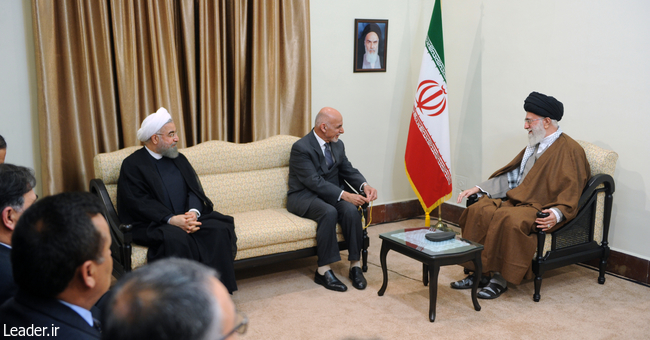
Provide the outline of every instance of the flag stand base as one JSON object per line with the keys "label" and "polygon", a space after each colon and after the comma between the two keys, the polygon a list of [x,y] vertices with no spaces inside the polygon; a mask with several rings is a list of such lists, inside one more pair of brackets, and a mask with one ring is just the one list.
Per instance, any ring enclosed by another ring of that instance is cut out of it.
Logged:
{"label": "flag stand base", "polygon": [[442,222],[441,213],[441,206],[442,205],[438,206],[438,223],[433,226],[433,228],[429,228],[433,230],[431,231],[438,230],[446,232],[454,232],[451,228],[447,227],[447,225],[446,224]]}

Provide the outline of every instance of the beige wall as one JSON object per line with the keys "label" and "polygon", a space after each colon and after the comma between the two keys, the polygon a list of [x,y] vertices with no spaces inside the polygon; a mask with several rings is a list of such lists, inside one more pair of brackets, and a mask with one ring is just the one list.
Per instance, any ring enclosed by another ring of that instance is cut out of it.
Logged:
{"label": "beige wall", "polygon": [[34,56],[33,33],[31,15],[31,0],[6,0],[0,2],[0,134],[6,139],[8,146],[5,162],[26,166],[35,169],[38,183],[37,191],[40,195],[40,154],[37,113],[37,95],[36,74],[34,62]]}
{"label": "beige wall", "polygon": [[[647,193],[650,188],[650,135],[647,131],[650,121],[646,97],[650,90],[650,20],[650,2],[630,0],[619,2],[577,0],[563,1],[448,0],[442,3],[447,75],[449,90],[452,169],[456,194],[462,181],[465,186],[474,184],[511,159],[525,144],[522,103],[529,92],[535,90],[555,96],[565,104],[566,115],[560,125],[569,135],[618,152],[620,156],[615,176],[616,188],[610,242],[612,249],[650,260],[650,228],[644,226],[650,218],[650,204]],[[433,4],[430,0],[311,0],[311,12],[313,113],[323,106],[336,106],[344,115],[346,133],[343,137],[351,160],[380,192],[379,204],[415,199],[405,176],[403,158],[409,117],[423,50],[423,43]],[[39,168],[35,73],[29,0],[3,0],[0,6],[0,133],[11,143],[6,161]],[[389,19],[387,73],[352,73],[354,18]]]}

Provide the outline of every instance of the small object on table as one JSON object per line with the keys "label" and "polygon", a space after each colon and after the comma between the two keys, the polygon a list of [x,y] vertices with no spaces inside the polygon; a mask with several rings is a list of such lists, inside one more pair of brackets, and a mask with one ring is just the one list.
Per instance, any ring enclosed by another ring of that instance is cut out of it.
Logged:
{"label": "small object on table", "polygon": [[432,232],[426,234],[425,237],[427,240],[435,242],[439,242],[449,240],[455,237],[457,233],[453,232]]}

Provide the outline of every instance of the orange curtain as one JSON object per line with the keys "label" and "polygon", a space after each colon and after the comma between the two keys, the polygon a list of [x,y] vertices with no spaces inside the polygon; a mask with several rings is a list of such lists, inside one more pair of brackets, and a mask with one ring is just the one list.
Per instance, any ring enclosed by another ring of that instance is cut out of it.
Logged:
{"label": "orange curtain", "polygon": [[86,190],[89,180],[93,178],[93,158],[97,153],[113,151],[126,146],[139,145],[135,134],[142,120],[162,105],[170,111],[181,135],[180,148],[210,140],[223,140],[235,142],[250,142],[279,134],[304,135],[310,128],[310,104],[309,3],[303,0],[84,0],[32,0],[39,96],[39,112],[44,194],[75,190]]}

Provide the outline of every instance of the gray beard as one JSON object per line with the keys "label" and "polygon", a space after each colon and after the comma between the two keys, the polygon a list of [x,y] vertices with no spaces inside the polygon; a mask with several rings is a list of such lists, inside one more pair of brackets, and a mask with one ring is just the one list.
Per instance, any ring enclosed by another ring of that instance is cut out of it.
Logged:
{"label": "gray beard", "polygon": [[542,141],[545,137],[546,131],[541,124],[536,124],[532,129],[532,133],[528,135],[529,141],[529,146],[534,146]]}
{"label": "gray beard", "polygon": [[174,146],[160,152],[165,157],[173,159],[177,158],[179,154],[178,150],[176,146]]}

